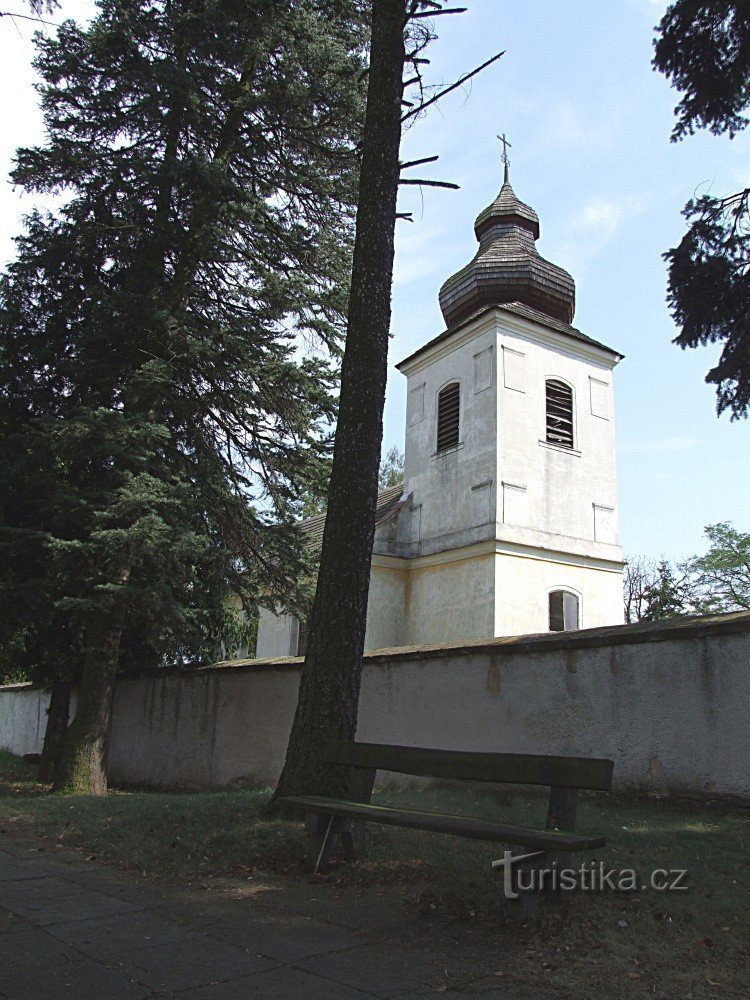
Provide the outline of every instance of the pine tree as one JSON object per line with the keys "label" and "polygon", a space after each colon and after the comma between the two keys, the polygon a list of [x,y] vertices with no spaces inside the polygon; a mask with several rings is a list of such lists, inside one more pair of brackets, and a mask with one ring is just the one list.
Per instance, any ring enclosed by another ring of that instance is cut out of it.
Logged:
{"label": "pine tree", "polygon": [[647,610],[641,615],[641,620],[648,621],[664,620],[682,616],[688,613],[686,607],[686,599],[685,580],[676,578],[675,570],[669,561],[663,558],[658,563],[655,569],[655,575],[651,582],[646,588],[643,595]]}
{"label": "pine tree", "polygon": [[[399,183],[457,187],[449,182],[400,177],[402,170],[437,159],[433,156],[401,164],[399,154],[402,126],[501,57],[501,52],[426,99],[420,66],[429,61],[421,54],[435,37],[425,19],[466,10],[442,6],[442,0],[373,0],[371,7],[370,63],[345,353],[343,358],[339,410],[319,568],[297,706],[282,773],[269,808],[283,808],[282,799],[292,794],[345,794],[348,781],[346,769],[333,766],[326,758],[326,743],[332,739],[353,740],[356,731],[376,509],[387,368],[397,195]],[[404,100],[405,87],[419,86],[419,101]],[[405,65],[412,72],[408,80],[403,79]]]}
{"label": "pine tree", "polygon": [[298,702],[283,769],[271,806],[273,810],[284,795],[344,792],[346,775],[325,761],[325,743],[330,738],[353,739],[356,728],[374,528],[386,379],[401,129],[407,0],[372,3],[371,49],[357,221],[346,344],[342,370],[340,402],[321,555]]}
{"label": "pine tree", "polygon": [[[101,0],[98,16],[86,30],[66,21],[54,38],[40,39],[36,64],[48,137],[44,146],[19,151],[12,180],[30,192],[60,196],[57,209],[32,213],[0,288],[0,341],[4,356],[0,377],[0,446],[21,464],[39,463],[48,493],[23,524],[4,515],[0,560],[38,546],[47,565],[40,588],[80,642],[81,681],[76,715],[69,728],[55,786],[61,791],[106,792],[104,759],[114,683],[125,636],[154,655],[207,633],[225,613],[230,592],[244,601],[291,599],[306,558],[293,522],[302,488],[318,473],[322,438],[334,415],[335,364],[345,308],[361,108],[363,27],[357,4],[348,0],[272,0],[260,5],[228,0]],[[12,492],[8,480],[0,484],[0,502]]]}
{"label": "pine tree", "polygon": [[[690,225],[679,244],[664,255],[669,265],[668,303],[680,331],[674,342],[684,349],[716,343],[723,345],[717,363],[707,374],[705,381],[716,386],[718,414],[728,410],[733,420],[750,414],[750,280],[750,185],[723,197],[706,194],[689,201],[683,212]],[[697,129],[707,129],[715,135],[727,134],[730,139],[747,127],[750,102],[750,7],[745,0],[678,0],[670,5],[659,24],[653,63],[683,95],[676,109],[677,120],[671,141],[683,140]]]}

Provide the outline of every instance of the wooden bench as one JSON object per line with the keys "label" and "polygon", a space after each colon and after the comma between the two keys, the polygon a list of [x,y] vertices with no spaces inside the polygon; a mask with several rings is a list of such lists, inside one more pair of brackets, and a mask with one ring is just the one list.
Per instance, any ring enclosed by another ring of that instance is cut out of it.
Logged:
{"label": "wooden bench", "polygon": [[[309,838],[305,870],[316,872],[327,868],[335,838],[339,837],[345,859],[350,860],[364,852],[364,823],[370,822],[450,834],[476,839],[518,845],[526,852],[545,852],[537,861],[567,866],[570,853],[604,847],[604,837],[580,835],[574,832],[578,795],[580,789],[610,791],[614,763],[608,759],[495,753],[480,753],[350,742],[335,741],[327,744],[325,754],[327,762],[351,769],[347,796],[344,800],[314,796],[289,796],[280,801],[304,811]],[[526,828],[488,819],[374,805],[370,801],[377,770],[450,781],[466,780],[507,784],[531,784],[551,787],[546,822],[543,828]]]}

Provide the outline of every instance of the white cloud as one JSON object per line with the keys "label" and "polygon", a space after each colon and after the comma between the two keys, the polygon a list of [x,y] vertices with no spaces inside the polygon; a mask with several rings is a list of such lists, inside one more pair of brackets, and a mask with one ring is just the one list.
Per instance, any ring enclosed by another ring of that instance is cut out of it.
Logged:
{"label": "white cloud", "polygon": [[646,203],[638,197],[621,193],[616,196],[608,195],[593,195],[572,211],[559,230],[567,235],[562,242],[551,241],[547,255],[550,259],[561,263],[569,271],[577,276],[583,276],[589,263],[611,240],[626,221],[644,211]]}
{"label": "white cloud", "polygon": [[586,233],[597,233],[609,239],[619,226],[627,211],[627,204],[623,201],[619,202],[602,197],[595,197],[586,203],[574,223],[574,228]]}
{"label": "white cloud", "polygon": [[592,150],[599,154],[616,146],[621,129],[624,111],[623,107],[610,104],[597,106],[595,114],[585,113],[569,100],[559,100],[547,105],[540,119],[539,137],[545,149],[556,156],[567,150],[575,150],[578,155]]}

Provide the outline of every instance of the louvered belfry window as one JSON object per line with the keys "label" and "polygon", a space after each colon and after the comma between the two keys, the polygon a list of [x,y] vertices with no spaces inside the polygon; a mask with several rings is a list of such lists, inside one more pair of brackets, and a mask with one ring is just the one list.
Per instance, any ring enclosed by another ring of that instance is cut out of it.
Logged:
{"label": "louvered belfry window", "polygon": [[573,398],[572,389],[563,382],[556,380],[547,380],[546,385],[546,442],[552,444],[572,449],[574,445],[573,432]]}
{"label": "louvered belfry window", "polygon": [[443,388],[438,395],[437,440],[437,453],[459,445],[459,415],[460,393],[459,383],[451,383]]}

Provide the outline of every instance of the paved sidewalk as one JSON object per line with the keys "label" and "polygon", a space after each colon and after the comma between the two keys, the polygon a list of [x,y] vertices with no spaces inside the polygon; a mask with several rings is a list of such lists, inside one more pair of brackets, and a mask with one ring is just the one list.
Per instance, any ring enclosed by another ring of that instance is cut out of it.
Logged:
{"label": "paved sidewalk", "polygon": [[434,997],[489,996],[520,1000],[516,995],[478,980],[457,988],[446,981],[446,956],[375,940],[363,926],[363,907],[349,920],[346,907],[317,906],[314,890],[304,890],[305,907],[299,891],[280,889],[272,907],[220,893],[145,882],[75,858],[3,842],[0,846],[0,997],[15,1000],[71,998],[78,1000],[129,1000],[177,996],[190,1000],[228,1000],[259,997],[278,998]]}

